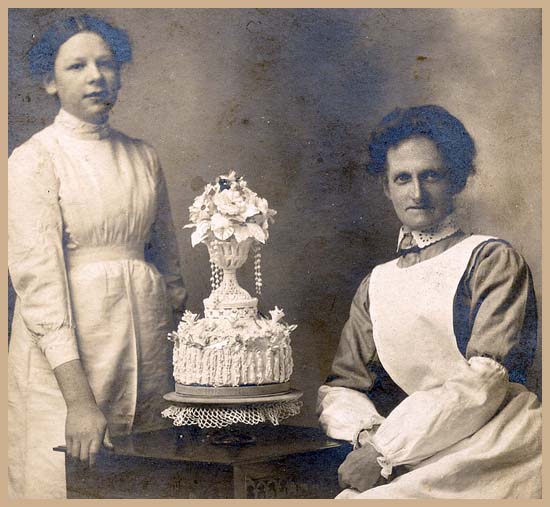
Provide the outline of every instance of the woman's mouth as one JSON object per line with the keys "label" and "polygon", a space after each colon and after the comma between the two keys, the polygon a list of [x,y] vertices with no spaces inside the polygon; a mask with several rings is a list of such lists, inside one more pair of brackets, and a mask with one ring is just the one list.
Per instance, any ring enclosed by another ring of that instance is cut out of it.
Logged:
{"label": "woman's mouth", "polygon": [[95,92],[92,92],[84,95],[84,98],[106,98],[108,95],[109,94],[105,91],[99,91]]}
{"label": "woman's mouth", "polygon": [[406,209],[409,210],[431,210],[432,208],[431,206],[425,205],[413,205],[415,206],[410,206]]}

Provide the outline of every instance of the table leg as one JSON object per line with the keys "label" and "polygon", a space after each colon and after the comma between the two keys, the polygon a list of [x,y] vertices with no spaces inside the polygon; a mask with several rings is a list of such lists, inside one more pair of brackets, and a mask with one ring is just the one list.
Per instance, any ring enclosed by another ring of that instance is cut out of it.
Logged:
{"label": "table leg", "polygon": [[239,466],[234,464],[233,469],[233,475],[234,499],[246,499],[247,497],[246,472]]}

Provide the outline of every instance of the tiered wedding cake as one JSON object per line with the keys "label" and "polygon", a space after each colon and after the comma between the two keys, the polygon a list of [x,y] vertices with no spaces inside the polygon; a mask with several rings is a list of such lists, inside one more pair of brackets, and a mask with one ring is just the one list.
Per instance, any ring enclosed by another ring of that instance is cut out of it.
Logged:
{"label": "tiered wedding cake", "polygon": [[204,318],[186,311],[176,331],[168,336],[174,342],[173,363],[177,394],[216,394],[233,388],[258,386],[255,392],[276,393],[288,390],[288,383],[293,367],[290,339],[290,333],[296,326],[283,323],[284,312],[276,307],[267,318],[258,314],[258,299],[253,297],[237,283],[236,270],[244,264],[252,247],[254,253],[256,292],[261,294],[260,247],[268,239],[268,226],[276,212],[268,208],[268,202],[249,189],[245,180],[232,172],[228,175],[218,177],[215,183],[206,185],[204,192],[196,198],[190,209],[191,224],[185,226],[196,228],[192,235],[192,246],[205,242],[208,248],[212,271],[212,293],[204,302]]}

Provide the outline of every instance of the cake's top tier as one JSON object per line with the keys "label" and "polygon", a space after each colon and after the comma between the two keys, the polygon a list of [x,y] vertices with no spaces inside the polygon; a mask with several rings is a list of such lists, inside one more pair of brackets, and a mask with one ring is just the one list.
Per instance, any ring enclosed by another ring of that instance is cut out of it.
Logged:
{"label": "cake's top tier", "polygon": [[241,176],[237,176],[234,170],[228,174],[219,176],[213,183],[207,184],[202,194],[195,198],[193,204],[189,207],[191,223],[184,226],[196,229],[191,235],[192,247],[202,242],[223,241],[234,239],[240,243],[249,238],[264,244],[268,237],[268,227],[277,211],[269,208],[267,200],[259,196],[248,188],[247,182]]}
{"label": "cake's top tier", "polygon": [[205,319],[230,319],[234,318],[243,319],[256,319],[258,311],[257,308],[258,302],[258,298],[250,298],[230,301],[224,300],[222,303],[217,297],[216,291],[208,298],[203,300],[205,311]]}

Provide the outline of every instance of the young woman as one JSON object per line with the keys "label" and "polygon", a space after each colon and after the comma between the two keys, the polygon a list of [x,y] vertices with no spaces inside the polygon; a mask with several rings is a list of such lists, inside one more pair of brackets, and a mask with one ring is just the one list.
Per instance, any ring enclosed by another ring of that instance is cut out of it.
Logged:
{"label": "young woman", "polygon": [[182,311],[186,294],[179,270],[177,249],[162,171],[154,150],[143,141],[131,138],[109,127],[108,118],[119,92],[121,66],[131,60],[131,47],[126,33],[97,18],[82,16],[69,18],[54,24],[28,54],[32,73],[41,79],[48,93],[58,98],[60,109],[54,122],[15,150],[9,158],[8,217],[10,275],[17,295],[9,352],[9,494],[16,498],[61,498],[65,496],[64,455],[51,449],[66,442],[69,455],[92,464],[101,445],[111,446],[109,436],[152,429],[161,425],[162,394],[171,390],[171,359],[167,334],[172,325],[172,311]]}
{"label": "young woman", "polygon": [[340,484],[346,488],[337,498],[538,498],[541,494],[541,410],[539,400],[522,385],[536,348],[537,316],[531,275],[525,260],[506,242],[489,236],[467,235],[457,227],[453,217],[454,198],[464,187],[473,168],[475,145],[460,121],[441,107],[430,105],[397,110],[384,118],[370,139],[368,171],[381,176],[384,190],[402,224],[396,259],[376,267],[358,287],[328,379],[319,391],[320,423],[330,437],[352,441],[356,446],[339,469]]}

